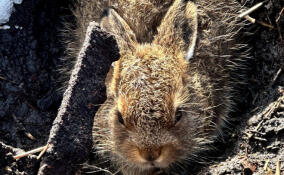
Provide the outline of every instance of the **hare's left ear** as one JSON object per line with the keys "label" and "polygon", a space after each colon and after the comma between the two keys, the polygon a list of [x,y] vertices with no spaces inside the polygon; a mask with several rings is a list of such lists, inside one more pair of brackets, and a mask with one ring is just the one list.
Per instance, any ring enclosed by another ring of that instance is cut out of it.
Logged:
{"label": "hare's left ear", "polygon": [[169,9],[161,23],[161,24],[158,28],[158,33],[155,37],[153,43],[158,44],[170,49],[174,52],[183,52],[186,59],[189,60],[193,55],[197,37],[197,8],[194,3],[189,1],[183,0],[176,0]]}
{"label": "hare's left ear", "polygon": [[110,33],[114,35],[121,53],[127,50],[134,50],[137,43],[136,37],[134,33],[130,27],[122,17],[113,9],[110,8],[105,10],[100,20],[100,24],[101,28]]}

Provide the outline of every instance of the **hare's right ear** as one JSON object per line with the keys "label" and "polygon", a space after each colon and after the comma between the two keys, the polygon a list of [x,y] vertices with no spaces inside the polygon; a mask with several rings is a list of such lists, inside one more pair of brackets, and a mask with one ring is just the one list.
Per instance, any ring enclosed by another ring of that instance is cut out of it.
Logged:
{"label": "hare's right ear", "polygon": [[107,9],[106,9],[101,17],[100,23],[100,27],[106,31],[114,35],[117,41],[118,46],[120,50],[120,52],[123,52],[130,49],[131,50],[133,50],[135,48],[135,44],[137,43],[136,37],[134,33],[127,23],[126,22],[114,9],[109,8]]}
{"label": "hare's right ear", "polygon": [[169,9],[162,21],[160,26],[158,28],[158,32],[154,39],[153,43],[161,45],[175,53],[179,53],[182,52],[185,58],[185,59],[189,60],[193,55],[197,37],[197,7],[193,2],[185,0],[176,0]]}

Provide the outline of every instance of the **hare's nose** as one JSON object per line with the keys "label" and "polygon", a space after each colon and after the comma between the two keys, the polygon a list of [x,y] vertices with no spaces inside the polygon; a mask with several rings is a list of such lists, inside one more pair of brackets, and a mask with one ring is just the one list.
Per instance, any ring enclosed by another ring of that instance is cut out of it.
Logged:
{"label": "hare's nose", "polygon": [[140,149],[139,152],[141,157],[147,161],[152,162],[156,160],[160,157],[161,153],[161,146],[160,148],[150,149]]}

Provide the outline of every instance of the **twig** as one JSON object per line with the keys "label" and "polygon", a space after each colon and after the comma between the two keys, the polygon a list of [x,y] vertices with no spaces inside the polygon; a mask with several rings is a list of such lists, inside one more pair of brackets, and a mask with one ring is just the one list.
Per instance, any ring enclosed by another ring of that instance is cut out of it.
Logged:
{"label": "twig", "polygon": [[42,146],[42,147],[37,148],[33,150],[26,152],[23,153],[15,156],[12,157],[17,160],[17,159],[28,156],[35,153],[40,152],[44,149],[45,149],[46,146]]}
{"label": "twig", "polygon": [[45,147],[40,153],[37,157],[38,161],[42,156],[47,150],[49,146],[49,142]]}
{"label": "twig", "polygon": [[253,135],[253,134],[246,132],[243,133],[246,134],[249,140]]}
{"label": "twig", "polygon": [[244,18],[247,14],[248,15],[259,8],[265,3],[263,2],[261,2],[257,4],[252,7],[239,15],[238,17],[240,18]]}
{"label": "twig", "polygon": [[253,25],[256,21],[257,20],[253,18],[248,15],[247,15],[245,16],[244,17],[244,18],[251,22]]}
{"label": "twig", "polygon": [[2,80],[10,82],[14,84],[18,84],[17,83],[11,80],[9,80],[6,78],[2,76],[0,76],[0,80],[1,78]]}
{"label": "twig", "polygon": [[265,164],[264,165],[264,171],[266,171],[268,167],[269,160],[266,160]]}
{"label": "twig", "polygon": [[280,105],[282,100],[283,102],[284,98],[284,95],[281,96],[275,101],[269,105],[261,115],[265,118],[268,118],[275,110],[276,108],[277,110]]}
{"label": "twig", "polygon": [[24,130],[25,135],[30,139],[33,140],[35,140],[35,138],[31,133],[27,132],[24,126],[17,118],[15,114],[12,114],[12,116],[14,120],[19,127],[20,128],[23,130]]}
{"label": "twig", "polygon": [[256,20],[257,23],[262,25],[271,29],[274,29],[275,27],[271,25],[261,21]]}
{"label": "twig", "polygon": [[264,121],[263,119],[260,123],[259,121],[259,123],[255,129],[254,130],[256,133]]}
{"label": "twig", "polygon": [[256,140],[267,142],[267,139],[255,136],[253,138]]}
{"label": "twig", "polygon": [[7,81],[10,81],[5,78],[1,76],[0,75],[0,79]]}
{"label": "twig", "polygon": [[278,18],[276,19],[276,23],[278,23],[278,21],[279,21],[281,16],[284,11],[284,7],[283,7],[279,14]]}
{"label": "twig", "polygon": [[238,14],[238,18],[244,18],[251,22],[252,24],[257,23],[262,25],[271,29],[274,29],[274,26],[271,25],[261,21],[259,21],[249,16],[249,14],[261,7],[264,3],[265,2],[260,2],[262,3],[259,3],[247,10],[239,15]]}
{"label": "twig", "polygon": [[7,172],[12,173],[14,171],[8,166],[6,166],[5,169]]}
{"label": "twig", "polygon": [[256,101],[257,97],[258,99],[259,93],[257,93],[254,98],[252,104],[254,105]]}
{"label": "twig", "polygon": [[[259,109],[259,107],[254,108],[251,112],[252,113],[253,113]],[[253,104],[254,106],[254,103]]]}
{"label": "twig", "polygon": [[279,69],[273,78],[272,83],[271,81],[272,85],[273,85],[279,76],[282,70],[280,67]]}
{"label": "twig", "polygon": [[36,139],[31,133],[27,132],[25,132],[26,136],[32,140],[36,140]]}
{"label": "twig", "polygon": [[272,23],[269,16],[266,14],[266,17],[270,25],[272,25]]}
{"label": "twig", "polygon": [[284,12],[284,7],[283,7],[279,14],[278,18],[276,20],[277,28],[280,38],[281,41],[283,41],[283,37],[282,36],[280,27],[279,23],[280,17],[281,17],[283,12]]}
{"label": "twig", "polygon": [[280,175],[280,164],[279,159],[276,163],[276,170],[275,175]]}
{"label": "twig", "polygon": [[247,15],[243,17],[253,24],[256,23],[257,23],[265,27],[267,27],[271,29],[272,29],[276,28],[274,26],[261,21],[259,21],[253,18],[248,15]]}

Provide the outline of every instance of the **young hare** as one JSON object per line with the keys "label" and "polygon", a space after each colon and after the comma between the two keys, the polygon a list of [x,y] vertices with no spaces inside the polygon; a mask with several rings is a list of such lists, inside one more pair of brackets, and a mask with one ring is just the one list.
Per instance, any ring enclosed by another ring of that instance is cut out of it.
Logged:
{"label": "young hare", "polygon": [[207,145],[215,139],[228,119],[229,113],[233,110],[233,106],[236,95],[234,88],[243,81],[237,72],[242,69],[240,64],[246,56],[246,52],[239,51],[246,46],[238,41],[238,32],[244,24],[239,22],[236,17],[242,7],[233,0],[199,0],[195,2],[183,0],[168,0],[164,1],[158,0],[111,0],[97,1],[88,0],[80,3],[75,13],[77,17],[78,27],[76,31],[78,43],[82,41],[87,24],[93,20],[100,21],[101,28],[114,35],[117,41],[120,51],[121,58],[114,63],[113,67],[109,72],[106,80],[107,94],[107,100],[100,108],[95,117],[93,130],[94,148],[100,156],[111,160],[123,174],[152,174],[155,168],[169,170],[177,164],[181,166],[190,159],[194,159],[195,155],[202,150],[207,149]]}

